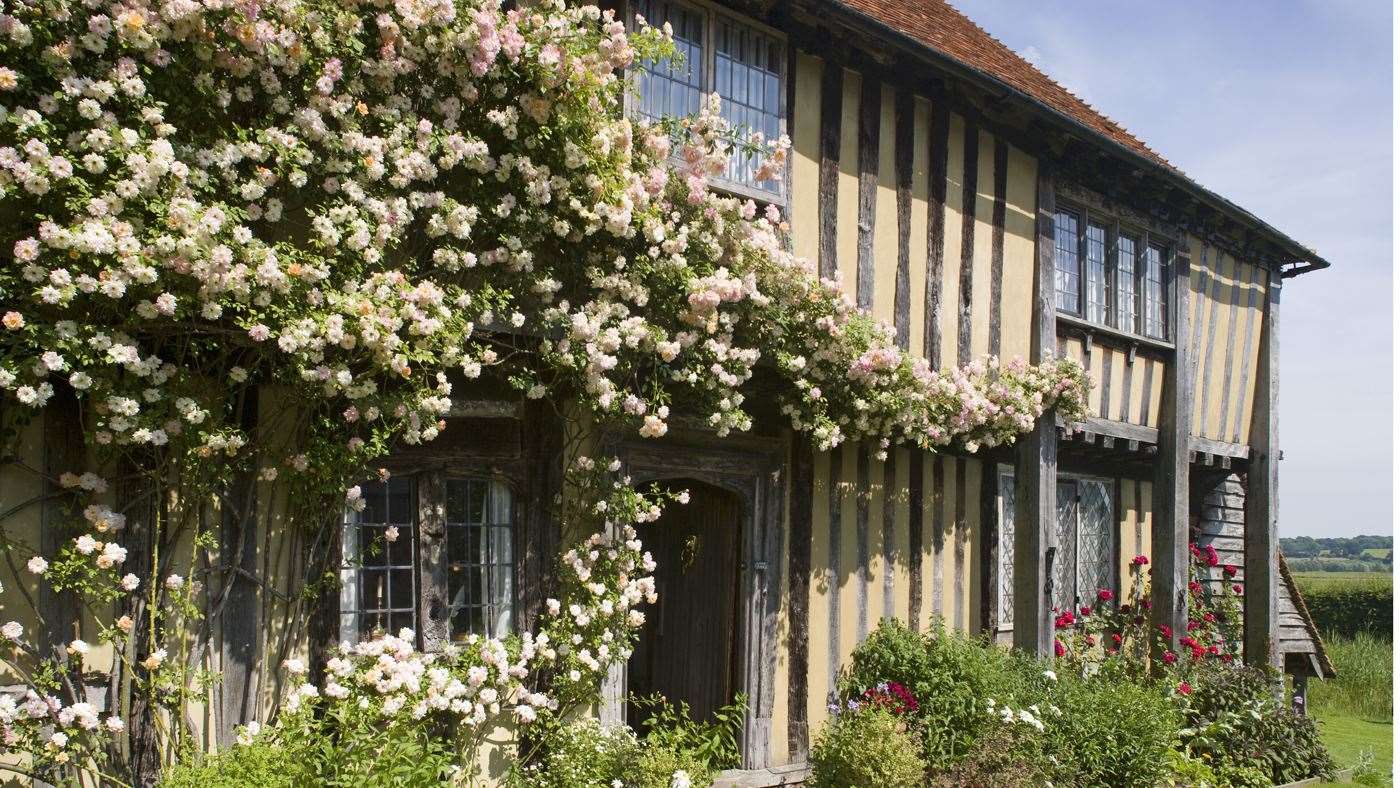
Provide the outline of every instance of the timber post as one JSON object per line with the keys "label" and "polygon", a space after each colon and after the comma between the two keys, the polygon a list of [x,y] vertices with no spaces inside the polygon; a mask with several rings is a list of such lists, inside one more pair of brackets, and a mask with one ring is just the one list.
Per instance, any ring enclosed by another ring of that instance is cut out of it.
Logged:
{"label": "timber post", "polygon": [[[229,481],[220,515],[219,533],[221,570],[220,578],[224,604],[219,618],[221,682],[219,686],[220,710],[215,735],[219,746],[230,746],[235,742],[238,726],[256,719],[259,713],[257,700],[260,596],[257,580],[259,551],[258,488],[255,469],[251,467],[237,473]],[[238,403],[240,428],[250,435],[257,435],[259,414],[258,388],[249,386]]]}
{"label": "timber post", "polygon": [[1155,627],[1171,627],[1171,641],[1159,642],[1160,650],[1172,650],[1177,639],[1185,634],[1188,608],[1187,590],[1189,525],[1190,431],[1195,374],[1191,343],[1187,342],[1191,263],[1189,249],[1179,248],[1176,252],[1172,288],[1173,307],[1171,336],[1175,344],[1175,352],[1168,363],[1163,385],[1158,426],[1158,451],[1154,467],[1151,588],[1152,620]]}
{"label": "timber post", "polygon": [[[1051,655],[1053,631],[1050,613],[1053,590],[1050,586],[1056,541],[1056,496],[1058,439],[1054,411],[1050,410],[1040,416],[1031,432],[1016,444],[1016,472],[1013,586],[1013,642],[1016,647],[1038,657]],[[1054,359],[1056,349],[1056,325],[1054,298],[1054,239],[1055,185],[1053,177],[1042,165],[1037,188],[1037,243],[1033,303],[1035,311],[1033,318],[1032,364]]]}
{"label": "timber post", "polygon": [[1264,311],[1250,433],[1251,450],[1246,488],[1245,543],[1244,657],[1249,664],[1262,668],[1280,666],[1277,639],[1279,614],[1278,591],[1280,573],[1277,555],[1278,535],[1278,488],[1279,443],[1278,428],[1279,353],[1278,321],[1282,279],[1278,271],[1270,271]]}

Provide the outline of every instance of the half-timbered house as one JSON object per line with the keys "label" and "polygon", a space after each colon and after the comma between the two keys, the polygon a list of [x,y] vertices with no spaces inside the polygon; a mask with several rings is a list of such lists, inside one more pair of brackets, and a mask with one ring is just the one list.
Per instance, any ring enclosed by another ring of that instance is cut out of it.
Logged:
{"label": "half-timbered house", "polygon": [[[607,433],[597,443],[620,456],[632,480],[684,486],[692,499],[642,532],[658,563],[659,601],[629,662],[610,674],[600,716],[625,723],[627,694],[660,691],[702,715],[744,692],[748,700],[741,744],[745,784],[774,784],[799,778],[844,660],[882,618],[978,633],[1043,656],[1052,648],[1052,612],[1107,587],[1122,592],[1133,556],[1150,556],[1154,609],[1165,624],[1184,620],[1188,543],[1212,543],[1245,580],[1246,659],[1306,677],[1331,671],[1319,639],[1278,555],[1279,365],[1282,290],[1329,263],[1243,208],[1204,187],[1007,48],[942,0],[627,0],[614,6],[672,30],[681,58],[638,66],[629,111],[651,118],[695,112],[706,94],[719,93],[724,114],[735,124],[793,140],[785,178],[759,183],[741,155],[712,187],[778,206],[790,222],[792,246],[845,286],[856,304],[893,325],[900,345],[939,368],[983,358],[1079,359],[1090,373],[1090,416],[1082,423],[1056,423],[1051,415],[1013,447],[935,453],[853,444],[820,453],[759,402],[753,431],[721,438],[679,417],[662,440]],[[339,543],[342,583],[319,599],[305,648],[313,655],[378,629],[414,628],[427,649],[473,633],[497,635],[530,627],[543,603],[560,535],[547,514],[567,460],[550,404],[517,400],[504,392],[459,390],[448,428],[437,441],[393,454],[390,481],[365,485],[366,510],[347,514]],[[275,666],[256,623],[294,603],[234,577],[215,661],[224,678],[209,701],[224,712],[210,739],[225,740],[269,698]],[[266,572],[295,560],[272,534],[244,534],[232,561]],[[44,468],[63,468],[72,435],[48,416],[24,438]],[[390,525],[414,535],[372,555],[357,550]],[[275,433],[277,407],[266,401],[248,416]]]}

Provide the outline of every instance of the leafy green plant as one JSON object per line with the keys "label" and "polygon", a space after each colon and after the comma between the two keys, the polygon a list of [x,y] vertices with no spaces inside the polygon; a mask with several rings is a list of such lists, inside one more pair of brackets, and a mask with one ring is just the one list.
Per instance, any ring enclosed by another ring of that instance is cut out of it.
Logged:
{"label": "leafy green plant", "polygon": [[539,731],[539,757],[527,763],[516,763],[502,782],[509,788],[610,788],[620,784],[632,788],[684,788],[709,784],[712,771],[692,752],[671,744],[641,739],[626,726],[605,726],[593,718],[582,718],[565,723],[551,722]]}
{"label": "leafy green plant", "polygon": [[159,783],[164,788],[246,788],[250,786],[309,786],[317,784],[304,756],[293,744],[266,739],[243,746],[237,746],[211,754],[190,753],[175,766],[168,770]]}
{"label": "leafy green plant", "polygon": [[1057,784],[1139,786],[1158,786],[1167,776],[1166,760],[1181,725],[1181,714],[1176,704],[1160,687],[1096,676],[1085,677],[1065,676],[1049,682],[1046,701],[1038,704],[1044,724],[1042,751],[1053,775],[1051,781]]}
{"label": "leafy green plant", "polygon": [[646,741],[664,749],[688,753],[705,765],[708,772],[738,767],[740,761],[739,744],[746,708],[746,696],[740,693],[733,702],[717,709],[709,722],[697,722],[692,718],[688,704],[683,701],[673,704],[658,693],[647,697],[630,697],[629,702],[651,710],[648,718],[643,721]]}
{"label": "leafy green plant", "polygon": [[865,706],[844,711],[832,717],[821,731],[813,745],[811,756],[812,768],[811,784],[816,788],[847,788],[851,786],[879,786],[891,788],[917,785],[923,781],[926,764],[919,754],[919,747],[899,716],[884,708]]}
{"label": "leafy green plant", "polygon": [[1353,637],[1362,633],[1388,640],[1392,637],[1393,584],[1389,575],[1380,575],[1373,579],[1348,579],[1344,582],[1329,581],[1300,581],[1299,588],[1309,612],[1319,629],[1346,637]]}
{"label": "leafy green plant", "polygon": [[1363,751],[1351,771],[1351,778],[1354,783],[1371,786],[1384,786],[1388,784],[1387,775],[1377,767],[1374,754],[1369,751]]}
{"label": "leafy green plant", "polygon": [[935,770],[953,764],[967,753],[987,729],[1000,721],[988,714],[987,699],[1018,708],[1035,702],[1034,687],[1041,669],[1033,661],[956,633],[948,633],[938,629],[927,634],[915,632],[895,620],[883,620],[854,653],[839,682],[840,702],[844,704],[883,682],[897,682],[913,692],[919,704],[915,723],[922,741],[924,756]]}
{"label": "leafy green plant", "polygon": [[1274,692],[1279,680],[1276,675],[1246,667],[1219,667],[1198,674],[1189,695],[1182,696],[1186,714],[1186,726],[1181,732],[1182,745],[1189,751],[1210,761],[1216,769],[1227,767],[1256,769],[1268,776],[1275,785],[1310,777],[1330,775],[1336,767],[1322,742],[1315,723],[1310,717],[1298,715],[1279,701]]}

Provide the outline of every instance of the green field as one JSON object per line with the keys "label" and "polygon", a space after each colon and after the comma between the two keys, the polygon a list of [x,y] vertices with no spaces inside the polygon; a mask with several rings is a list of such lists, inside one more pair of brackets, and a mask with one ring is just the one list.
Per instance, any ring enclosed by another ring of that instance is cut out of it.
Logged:
{"label": "green field", "polygon": [[1353,640],[1324,636],[1327,649],[1337,673],[1334,679],[1311,683],[1309,689],[1310,710],[1319,722],[1323,738],[1341,769],[1359,769],[1358,778],[1371,785],[1389,785],[1393,759],[1392,645],[1390,641],[1362,634]]}
{"label": "green field", "polygon": [[1319,571],[1299,571],[1291,574],[1300,586],[1336,584],[1366,582],[1382,583],[1393,586],[1393,575],[1387,572],[1341,572]]}

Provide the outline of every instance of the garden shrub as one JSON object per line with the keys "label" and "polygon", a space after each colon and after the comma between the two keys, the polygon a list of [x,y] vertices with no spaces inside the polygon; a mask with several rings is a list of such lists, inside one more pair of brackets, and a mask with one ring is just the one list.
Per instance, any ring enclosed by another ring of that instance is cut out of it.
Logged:
{"label": "garden shrub", "polygon": [[625,725],[605,726],[595,718],[585,717],[571,722],[550,725],[535,742],[541,755],[523,764],[516,764],[503,782],[511,788],[608,788],[620,784],[633,788],[686,788],[708,785],[712,773],[692,752],[639,738]]}
{"label": "garden shrub", "polygon": [[1052,769],[1054,784],[1156,786],[1167,777],[1167,753],[1172,749],[1182,718],[1175,701],[1157,686],[1145,686],[1130,681],[1093,676],[1084,678],[1066,676],[1050,683],[1048,700],[1039,704],[1045,725],[1043,751]]}
{"label": "garden shrub", "polygon": [[652,710],[642,724],[646,741],[664,750],[688,752],[710,772],[739,767],[740,762],[739,740],[746,711],[746,696],[740,693],[733,703],[722,706],[713,713],[711,721],[703,723],[693,720],[688,704],[683,701],[673,704],[658,693],[646,698],[630,697],[630,702]]}
{"label": "garden shrub", "polygon": [[851,786],[881,786],[887,788],[919,785],[923,781],[926,764],[920,756],[918,744],[910,734],[905,719],[889,709],[873,705],[863,705],[841,711],[832,717],[821,731],[812,747],[811,758],[812,769],[811,784],[814,788],[847,788]]}
{"label": "garden shrub", "polygon": [[1334,633],[1350,638],[1362,633],[1385,639],[1392,638],[1393,585],[1390,576],[1379,576],[1373,580],[1363,580],[1300,582],[1299,588],[1312,619],[1320,630]]}
{"label": "garden shrub", "polygon": [[1186,699],[1186,726],[1182,732],[1182,743],[1192,753],[1209,760],[1217,770],[1228,768],[1254,768],[1265,774],[1275,785],[1332,773],[1335,765],[1322,742],[1315,723],[1310,717],[1298,715],[1275,696],[1277,676],[1249,667],[1222,667],[1198,673]]}
{"label": "garden shrub", "polygon": [[964,756],[995,721],[986,708],[988,698],[1016,708],[1034,702],[1035,693],[1028,691],[1040,669],[1030,660],[957,633],[948,633],[937,628],[929,634],[916,633],[898,621],[886,618],[854,652],[850,664],[839,682],[843,700],[850,700],[883,682],[897,683],[909,689],[921,704],[915,715],[922,740],[924,756],[935,769],[948,766]]}
{"label": "garden shrub", "polygon": [[160,781],[161,788],[246,788],[250,786],[309,786],[316,783],[305,758],[293,747],[280,742],[266,740],[244,746],[237,746],[210,754],[192,753],[167,772]]}

